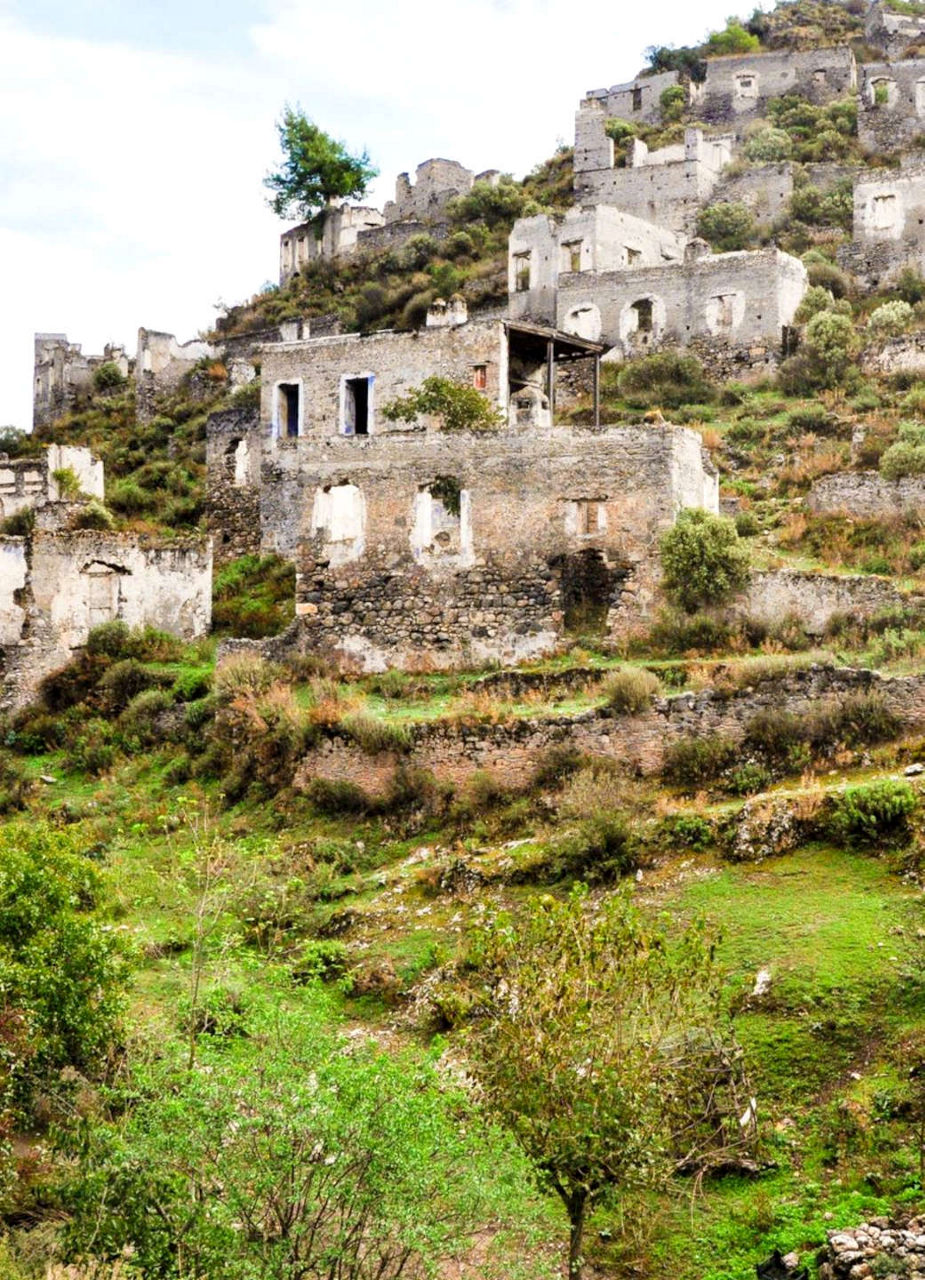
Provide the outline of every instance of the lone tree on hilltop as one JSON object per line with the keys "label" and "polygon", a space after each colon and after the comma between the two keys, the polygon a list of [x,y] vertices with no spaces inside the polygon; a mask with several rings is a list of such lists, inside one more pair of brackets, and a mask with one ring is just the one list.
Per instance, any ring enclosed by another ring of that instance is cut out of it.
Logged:
{"label": "lone tree on hilltop", "polygon": [[277,127],[283,158],[281,166],[265,178],[264,184],[272,193],[267,202],[273,211],[282,218],[298,217],[307,220],[316,219],[332,201],[362,197],[371,181],[378,173],[365,150],[358,156],[350,154],[343,143],[333,138],[308,119],[300,107],[286,107]]}

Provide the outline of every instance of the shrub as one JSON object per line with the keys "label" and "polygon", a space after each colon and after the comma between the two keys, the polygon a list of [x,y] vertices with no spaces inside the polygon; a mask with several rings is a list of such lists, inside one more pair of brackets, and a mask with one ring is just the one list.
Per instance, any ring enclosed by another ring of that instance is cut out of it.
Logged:
{"label": "shrub", "polygon": [[499,412],[483,394],[474,387],[440,376],[431,376],[424,379],[420,387],[384,405],[382,409],[383,416],[390,421],[416,422],[422,416],[438,416],[445,430],[470,431],[493,430],[502,424]]}
{"label": "shrub", "polygon": [[345,780],[330,780],[315,778],[308,785],[305,792],[311,804],[319,813],[329,815],[354,814],[363,814],[371,808],[370,799],[360,786]]}
{"label": "shrub", "polygon": [[736,531],[740,538],[756,536],[760,531],[760,525],[758,520],[752,511],[746,510],[738,512],[735,516],[734,520]]}
{"label": "shrub", "polygon": [[908,836],[910,815],[917,809],[918,799],[912,787],[906,781],[885,778],[847,788],[832,804],[827,824],[830,835],[849,844],[869,846],[904,840]]}
{"label": "shrub", "polygon": [[99,681],[98,688],[102,704],[108,713],[121,713],[138,694],[164,683],[164,678],[155,673],[133,658],[127,658],[116,663],[108,669]]}
{"label": "shrub", "polygon": [[126,624],[120,619],[98,625],[90,631],[86,643],[86,652],[91,655],[115,659],[131,656],[134,646],[130,630]]}
{"label": "shrub", "polygon": [[803,348],[798,355],[785,362],[781,368],[780,379],[782,388],[796,394],[816,388],[832,388],[847,384],[856,373],[855,359],[860,347],[860,341],[849,316],[826,310],[815,314],[807,323]]}
{"label": "shrub", "polygon": [[96,391],[110,390],[124,386],[127,380],[116,362],[107,361],[100,364],[93,372],[93,385]]}
{"label": "shrub", "polygon": [[611,813],[599,813],[581,822],[577,829],[565,832],[552,841],[542,865],[545,876],[551,881],[579,880],[591,884],[612,884],[636,868],[630,829],[622,815]]}
{"label": "shrub", "polygon": [[102,504],[95,500],[92,500],[73,515],[70,524],[71,528],[77,530],[95,530],[104,531],[113,529],[115,525],[114,517]]}
{"label": "shrub", "polygon": [[718,735],[699,738],[681,738],[667,747],[663,756],[662,774],[667,781],[690,790],[697,790],[714,781],[733,764],[739,752],[737,745],[731,740]]}
{"label": "shrub", "polygon": [[759,163],[773,163],[787,160],[791,157],[793,148],[790,136],[783,130],[769,126],[761,128],[751,135],[745,144],[744,153],[747,159]]}
{"label": "shrub", "polygon": [[5,535],[21,537],[30,537],[34,531],[36,519],[35,509],[31,507],[26,507],[0,520],[0,530]]}
{"label": "shrub", "polygon": [[664,612],[650,632],[649,644],[658,651],[672,655],[694,653],[712,653],[727,648],[732,635],[732,629],[729,624],[708,614],[687,615]]}
{"label": "shrub", "polygon": [[158,726],[158,717],[173,705],[171,697],[163,689],[151,688],[136,695],[128,704],[118,719],[118,727],[121,734],[141,746],[150,746],[159,741],[161,736]]}
{"label": "shrub", "polygon": [[901,300],[913,307],[920,302],[925,301],[925,280],[916,268],[908,266],[899,273],[895,285],[895,291]]}
{"label": "shrub", "polygon": [[886,338],[900,335],[909,329],[915,318],[913,309],[906,301],[898,300],[883,304],[875,309],[870,316],[868,324],[869,329],[873,335],[879,338]]}
{"label": "shrub", "polygon": [[227,656],[216,667],[214,678],[215,693],[224,701],[232,701],[241,696],[265,694],[274,684],[286,680],[286,669],[279,664],[269,662],[259,654],[245,651]]}
{"label": "shrub", "polygon": [[902,423],[899,429],[899,439],[881,455],[879,466],[881,474],[888,480],[898,480],[905,477],[921,475],[925,474],[925,428],[915,423]]}
{"label": "shrub", "polygon": [[71,770],[84,772],[92,776],[99,776],[109,771],[115,761],[117,752],[114,737],[113,727],[104,720],[94,717],[86,722],[81,732],[69,746],[65,760],[66,767]]}
{"label": "shrub", "polygon": [[53,471],[51,477],[55,484],[61,497],[66,500],[76,499],[81,493],[80,479],[71,467],[63,467]]}
{"label": "shrub", "polygon": [[405,752],[410,748],[411,740],[409,731],[406,726],[380,719],[364,712],[359,712],[345,717],[340,723],[342,730],[366,753],[372,755],[388,752]]}
{"label": "shrub", "polygon": [[841,314],[851,314],[851,304],[844,299],[836,300],[831,290],[821,285],[812,285],[808,289],[802,300],[794,318],[797,324],[805,324],[820,312],[831,311]]}
{"label": "shrub", "polygon": [[701,852],[710,846],[714,840],[712,824],[707,820],[695,814],[679,814],[667,817],[659,824],[659,838],[671,849],[681,848]]}
{"label": "shrub", "polygon": [[139,516],[154,511],[158,504],[157,496],[141,486],[133,479],[124,479],[117,482],[110,491],[108,497],[109,506],[114,510],[128,516]]}
{"label": "shrub", "polygon": [[756,232],[755,218],[749,207],[741,202],[720,202],[703,209],[697,219],[697,234],[707,240],[716,252],[728,252],[746,249],[752,241]]}
{"label": "shrub", "polygon": [[471,223],[481,222],[490,229],[505,227],[509,229],[524,210],[526,197],[520,185],[506,174],[496,183],[481,180],[475,182],[469,192],[450,201],[447,210],[451,223],[465,227]]}
{"label": "shrub", "polygon": [[761,48],[759,38],[747,30],[737,18],[728,18],[725,30],[710,34],[706,44],[706,51],[712,56],[719,56],[757,52]]}
{"label": "shrub", "polygon": [[694,357],[665,352],[651,355],[629,363],[621,371],[618,377],[619,394],[632,407],[645,408],[656,406],[672,408],[685,404],[706,402],[713,398],[713,389],[704,376],[703,365]]}
{"label": "shrub", "polygon": [[852,283],[849,276],[834,264],[824,259],[805,261],[810,286],[824,288],[837,299],[847,299],[852,291]]}
{"label": "shrub", "polygon": [[675,123],[682,119],[687,105],[688,95],[686,88],[680,84],[669,86],[661,92],[659,101],[662,119],[664,123]]}
{"label": "shrub", "polygon": [[688,508],[681,512],[673,528],[664,534],[659,546],[664,588],[667,594],[690,614],[702,606],[722,603],[744,588],[748,582],[749,570],[747,549],[741,545],[733,521],[728,518],[714,515],[702,509]]}
{"label": "shrub", "polygon": [[261,556],[252,555],[239,558],[224,566],[216,573],[213,584],[213,631],[242,638],[259,639],[279,634],[294,618],[295,594],[295,573],[293,564],[275,555]]}
{"label": "shrub", "polygon": [[637,714],[647,709],[661,690],[660,680],[651,672],[643,668],[627,668],[614,673],[604,681],[601,692],[608,707],[617,712],[627,714]]}
{"label": "shrub", "polygon": [[202,671],[188,671],[178,676],[173,685],[171,695],[176,702],[189,703],[205,698],[210,692],[212,685],[212,678],[211,673]]}

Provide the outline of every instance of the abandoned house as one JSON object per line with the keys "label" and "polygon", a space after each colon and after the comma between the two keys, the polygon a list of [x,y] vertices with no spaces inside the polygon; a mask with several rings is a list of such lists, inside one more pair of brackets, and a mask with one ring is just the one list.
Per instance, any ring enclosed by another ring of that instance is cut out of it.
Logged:
{"label": "abandoned house", "polygon": [[33,389],[34,425],[43,425],[51,422],[65,413],[77,409],[85,402],[93,388],[93,374],[104,363],[114,363],[124,377],[128,375],[131,365],[122,346],[107,345],[102,355],[84,356],[80,344],[71,344],[64,333],[35,333],[34,338],[34,372]]}
{"label": "abandoned house", "polygon": [[925,132],[925,58],[888,63],[868,64],[863,67],[858,99],[858,134],[863,146],[880,153],[889,153],[913,146]]}
{"label": "abandoned house", "polygon": [[699,129],[687,129],[683,143],[650,151],[640,139],[633,139],[629,146],[625,166],[616,166],[614,141],[607,134],[607,115],[598,102],[582,104],[576,118],[576,134],[574,162],[576,202],[582,205],[597,204],[611,205],[629,215],[658,225],[677,234],[694,235],[698,215],[719,181],[722,172],[732,158],[733,140],[730,136],[707,137]]}
{"label": "abandoned house", "polygon": [[0,508],[5,516],[29,509],[35,511],[35,525],[29,536],[0,535],[0,707],[15,707],[30,699],[44,675],[65,665],[85,643],[91,628],[118,618],[132,626],[154,626],[188,640],[207,633],[211,617],[212,543],[202,539],[169,541],[78,527],[87,498],[103,498],[103,464],[86,449],[52,445],[40,459],[0,460]]}
{"label": "abandoned house", "polygon": [[892,279],[903,267],[910,266],[922,271],[925,267],[925,163],[912,161],[899,170],[866,171],[855,180],[853,240],[839,250],[838,262],[858,277],[865,287],[873,288]]}
{"label": "abandoned house", "polygon": [[889,4],[882,0],[875,0],[868,12],[865,24],[865,40],[867,44],[881,51],[889,61],[901,60],[925,46],[925,15],[891,11]]}

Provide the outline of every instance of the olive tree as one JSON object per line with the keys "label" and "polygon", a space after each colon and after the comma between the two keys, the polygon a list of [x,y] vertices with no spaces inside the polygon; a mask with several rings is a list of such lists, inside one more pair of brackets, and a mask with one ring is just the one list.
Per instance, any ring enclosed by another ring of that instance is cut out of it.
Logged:
{"label": "olive tree", "polygon": [[486,973],[485,1008],[470,1041],[473,1069],[489,1106],[528,1157],[541,1184],[560,1198],[569,1220],[569,1276],[581,1277],[584,1228],[592,1208],[632,1187],[659,1185],[674,1171],[704,1167],[742,1141],[735,1051],[723,1036],[713,936],[697,924],[671,937],[663,925],[646,921],[623,891],[595,906],[581,886],[565,902],[543,897],[517,923],[502,916],[481,929],[474,958]]}
{"label": "olive tree", "polygon": [[680,513],[674,526],[664,534],[660,542],[660,556],[663,573],[663,586],[667,594],[689,613],[700,607],[723,603],[746,586],[749,574],[748,550],[740,540],[733,520],[697,508],[688,508]]}

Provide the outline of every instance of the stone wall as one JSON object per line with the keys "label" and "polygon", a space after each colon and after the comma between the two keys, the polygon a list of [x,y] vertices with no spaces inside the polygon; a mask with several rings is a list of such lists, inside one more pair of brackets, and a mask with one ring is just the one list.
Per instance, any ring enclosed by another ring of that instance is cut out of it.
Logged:
{"label": "stone wall", "polygon": [[[683,261],[687,239],[607,205],[597,205],[591,208],[576,206],[559,219],[545,213],[520,219],[514,224],[509,240],[508,257],[509,314],[515,318],[526,318],[549,324],[556,324],[556,296],[560,274],[579,273],[583,274],[657,266]],[[589,338],[595,338],[592,324],[574,330]]]}
{"label": "stone wall", "polygon": [[62,493],[54,472],[66,471],[72,474],[84,495],[101,500],[104,495],[103,464],[87,449],[70,446],[51,445],[38,457],[10,459],[0,454],[0,518],[4,518],[25,510],[43,507],[50,503],[56,503],[72,495]]}
{"label": "stone wall", "polygon": [[321,258],[331,259],[355,252],[359,238],[364,232],[382,227],[384,223],[383,213],[375,208],[345,204],[338,207],[330,207],[324,211],[320,224],[310,221],[284,232],[280,238],[280,286],[284,285],[304,266]]}
{"label": "stone wall", "polygon": [[819,1272],[819,1280],[854,1280],[876,1276],[909,1280],[925,1280],[925,1218],[911,1219],[902,1223],[891,1222],[886,1218],[875,1218],[854,1229],[830,1232]]}
{"label": "stone wall", "polygon": [[788,619],[798,622],[810,636],[820,637],[825,635],[832,620],[837,617],[862,619],[907,606],[912,602],[888,579],[871,575],[839,575],[783,570],[753,573],[747,591],[730,609],[733,614],[773,627]]}
{"label": "stone wall", "polygon": [[244,555],[259,555],[261,550],[260,505],[260,467],[263,441],[257,409],[234,408],[210,415],[207,425],[207,506],[209,526],[213,541],[215,566],[219,567]]}
{"label": "stone wall", "polygon": [[559,277],[557,327],[568,331],[578,314],[595,307],[600,326],[596,335],[586,327],[585,336],[599,338],[627,358],[665,345],[685,347],[697,339],[737,348],[768,344],[779,351],[784,329],[790,325],[808,284],[802,262],[776,249],[692,257],[680,264],[590,275],[575,273]]}
{"label": "stone wall", "polygon": [[871,347],[861,353],[860,362],[865,373],[879,375],[889,375],[902,372],[925,376],[925,332],[912,332],[888,340]]}
{"label": "stone wall", "polygon": [[220,358],[220,351],[207,342],[197,339],[181,344],[173,334],[148,330],[142,327],[138,332],[138,344],[135,364],[136,382],[136,412],[140,421],[148,421],[154,412],[154,399],[159,394],[175,391],[185,376],[192,372],[197,363],[204,358]]}
{"label": "stone wall", "polygon": [[35,427],[49,424],[65,414],[81,407],[88,399],[93,390],[93,374],[103,363],[114,363],[125,378],[133,368],[122,346],[107,345],[102,355],[84,355],[80,344],[70,343],[64,333],[36,333],[34,337],[33,421]]}
{"label": "stone wall", "polygon": [[784,50],[718,57],[708,59],[705,81],[691,84],[691,108],[698,119],[716,126],[733,126],[741,137],[751,120],[767,115],[767,104],[771,99],[794,93],[816,103],[826,103],[854,92],[857,86],[857,69],[854,55],[849,47],[802,51]]}
{"label": "stone wall", "polygon": [[853,241],[838,251],[838,263],[858,277],[863,286],[871,289],[885,284],[906,265],[921,270],[925,261],[925,168],[920,161],[909,161],[899,173],[887,170],[868,172],[859,176],[855,184]]}
{"label": "stone wall", "polygon": [[862,145],[880,154],[909,149],[925,131],[925,58],[905,61],[868,64],[863,67],[858,100],[858,134]]}
{"label": "stone wall", "polygon": [[635,123],[658,124],[662,122],[661,96],[664,91],[677,85],[680,79],[675,71],[648,76],[640,76],[634,81],[604,89],[590,90],[586,95],[586,101],[595,103],[603,110],[607,118],[621,118]]}
{"label": "stone wall", "polygon": [[495,659],[511,662],[554,649],[573,611],[590,609],[611,634],[628,630],[651,612],[657,590],[651,550],[683,506],[718,507],[716,474],[696,433],[683,428],[621,427],[485,433],[407,432],[365,437],[268,441],[263,457],[261,506],[262,547],[296,561],[298,629],[291,642],[300,650],[333,654],[345,669],[468,665]]}
{"label": "stone wall", "polygon": [[[419,385],[429,375],[438,374],[472,386],[476,367],[484,369],[486,396],[504,413],[507,409],[508,369],[503,327],[499,322],[478,322],[452,328],[441,328],[400,334],[383,332],[268,345],[262,349],[262,385],[261,420],[267,428],[282,436],[292,430],[288,407],[298,398],[298,435],[319,438],[342,433],[356,421],[356,402],[350,407],[350,382],[363,380],[367,387],[367,433],[374,434],[397,429],[381,416],[381,406]],[[298,387],[298,395],[287,403],[284,387]]]}
{"label": "stone wall", "polygon": [[39,529],[28,539],[0,537],[0,621],[5,669],[0,705],[13,707],[29,699],[43,676],[67,663],[95,625],[118,618],[133,627],[152,626],[188,640],[208,633],[211,619],[212,543],[198,540],[171,543],[142,539],[136,535],[94,531],[51,532]]}
{"label": "stone wall", "polygon": [[844,472],[826,476],[816,481],[806,499],[807,508],[815,515],[842,514],[861,519],[891,519],[925,513],[925,477],[915,476],[892,481],[873,471],[857,473]]}
{"label": "stone wall", "polygon": [[727,137],[705,137],[699,129],[686,130],[684,144],[650,152],[638,141],[633,145],[626,167],[614,167],[614,144],[605,131],[607,116],[599,102],[584,103],[576,117],[574,169],[576,200],[584,205],[598,203],[616,206],[624,212],[677,233],[691,235],[695,233],[698,213],[710,196],[732,155],[732,139]]}
{"label": "stone wall", "polygon": [[[385,223],[391,223],[409,220],[426,222],[440,218],[450,200],[471,190],[475,179],[474,173],[455,161],[434,157],[417,166],[413,184],[406,172],[397,177],[395,200],[386,203],[384,210]],[[488,174],[479,176],[488,178]]]}
{"label": "stone wall", "polygon": [[847,694],[877,691],[910,728],[919,729],[925,724],[925,676],[886,678],[869,671],[816,666],[776,678],[769,678],[728,697],[709,690],[657,700],[650,710],[635,716],[617,715],[605,709],[588,711],[580,715],[516,720],[501,724],[425,723],[411,726],[411,749],[405,754],[385,753],[372,756],[365,753],[345,733],[335,728],[302,761],[295,784],[305,788],[314,778],[353,782],[375,796],[387,788],[399,764],[429,770],[439,780],[462,786],[476,771],[488,771],[503,784],[514,787],[528,785],[545,753],[554,748],[569,748],[590,755],[615,759],[625,766],[650,775],[661,768],[667,746],[683,738],[719,735],[741,742],[752,717],[764,711],[802,715],[818,708],[820,701],[837,701]]}
{"label": "stone wall", "polygon": [[885,0],[875,0],[868,13],[865,25],[865,39],[868,44],[878,49],[890,60],[901,60],[910,49],[925,43],[925,17],[891,12]]}

